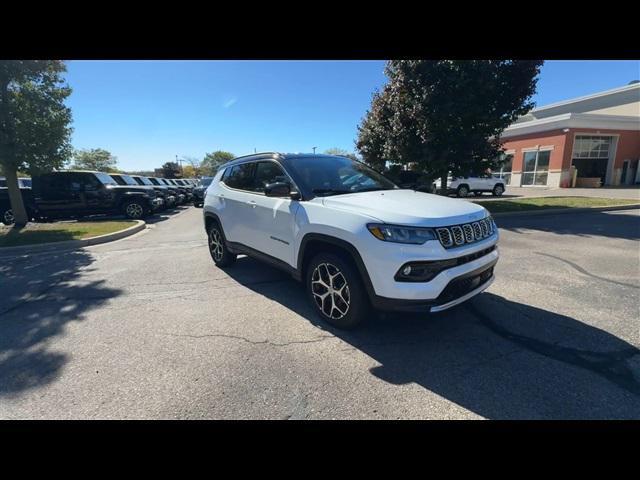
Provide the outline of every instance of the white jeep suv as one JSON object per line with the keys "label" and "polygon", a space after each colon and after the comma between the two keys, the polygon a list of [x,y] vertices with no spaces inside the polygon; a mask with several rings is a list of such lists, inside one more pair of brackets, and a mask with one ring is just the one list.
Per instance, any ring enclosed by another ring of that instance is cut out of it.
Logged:
{"label": "white jeep suv", "polygon": [[[461,177],[449,177],[447,180],[447,193],[454,193],[459,197],[465,197],[472,193],[478,196],[485,192],[491,193],[495,196],[501,196],[505,190],[504,180],[500,178],[496,178],[491,175],[482,174],[480,175]],[[438,179],[434,182],[436,190],[441,190],[441,180]]]}
{"label": "white jeep suv", "polygon": [[404,190],[364,164],[344,157],[308,154],[260,153],[237,158],[221,167],[206,191],[203,212],[211,256],[218,267],[231,267],[238,254],[245,254],[283,269],[305,284],[310,302],[322,318],[340,328],[352,328],[366,318],[370,306],[384,310],[435,312],[445,310],[478,294],[492,284],[494,267],[498,259],[498,229],[487,211],[477,204],[411,190]]}

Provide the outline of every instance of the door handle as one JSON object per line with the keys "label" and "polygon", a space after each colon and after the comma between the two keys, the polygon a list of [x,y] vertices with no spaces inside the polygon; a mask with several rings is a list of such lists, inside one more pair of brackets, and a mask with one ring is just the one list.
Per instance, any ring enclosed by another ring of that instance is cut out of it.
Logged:
{"label": "door handle", "polygon": [[249,201],[246,203],[252,207],[252,208],[256,208],[256,202],[254,201]]}

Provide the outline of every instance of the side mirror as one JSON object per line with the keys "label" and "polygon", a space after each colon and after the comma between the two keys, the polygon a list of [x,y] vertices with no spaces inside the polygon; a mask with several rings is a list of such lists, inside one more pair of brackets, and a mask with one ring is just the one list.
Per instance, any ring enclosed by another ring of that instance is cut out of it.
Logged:
{"label": "side mirror", "polygon": [[269,197],[286,197],[291,195],[291,188],[289,184],[284,182],[274,182],[276,183],[267,184],[264,191],[265,195]]}

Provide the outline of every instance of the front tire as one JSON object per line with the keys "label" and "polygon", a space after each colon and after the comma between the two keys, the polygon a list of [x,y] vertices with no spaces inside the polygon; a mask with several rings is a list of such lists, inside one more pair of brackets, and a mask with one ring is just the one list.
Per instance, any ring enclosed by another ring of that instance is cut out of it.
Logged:
{"label": "front tire", "polygon": [[210,254],[216,266],[223,268],[229,266],[236,262],[237,255],[230,252],[227,247],[224,235],[221,228],[217,223],[213,223],[209,229],[208,234],[208,242]]}
{"label": "front tire", "polygon": [[2,223],[5,225],[11,225],[15,222],[15,218],[13,214],[12,209],[9,208],[4,211],[2,215]]}
{"label": "front tire", "polygon": [[145,217],[147,213],[146,209],[142,202],[135,200],[128,200],[123,206],[123,210],[126,217],[130,219],[136,220],[141,219]]}
{"label": "front tire", "polygon": [[495,185],[493,190],[492,192],[493,196],[501,196],[504,192],[504,186],[503,186],[499,184],[497,185]]}
{"label": "front tire", "polygon": [[305,284],[309,300],[322,319],[334,326],[341,329],[351,329],[361,324],[366,318],[369,310],[369,306],[364,286],[359,274],[351,262],[347,261],[340,256],[330,253],[320,253],[311,260],[306,270]]}

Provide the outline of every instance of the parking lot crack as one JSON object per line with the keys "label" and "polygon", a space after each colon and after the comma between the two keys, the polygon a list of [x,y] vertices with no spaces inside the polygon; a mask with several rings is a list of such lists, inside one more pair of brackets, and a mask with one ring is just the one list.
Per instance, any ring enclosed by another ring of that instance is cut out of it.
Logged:
{"label": "parking lot crack", "polygon": [[604,277],[599,276],[589,272],[582,267],[575,263],[571,261],[550,254],[539,252],[533,252],[533,253],[544,256],[552,258],[562,262],[568,265],[580,273],[595,279],[598,280],[622,286],[636,289],[640,289],[640,286],[614,280]]}
{"label": "parking lot crack", "polygon": [[160,335],[164,335],[178,337],[185,337],[198,339],[205,338],[227,338],[242,341],[254,345],[267,345],[275,347],[285,347],[293,345],[302,344],[316,343],[324,341],[328,339],[337,338],[332,335],[327,335],[318,337],[314,339],[285,342],[280,343],[271,341],[266,339],[261,341],[252,340],[246,337],[235,335],[217,333],[211,334],[204,334],[200,335],[186,334],[164,333],[159,333]]}

